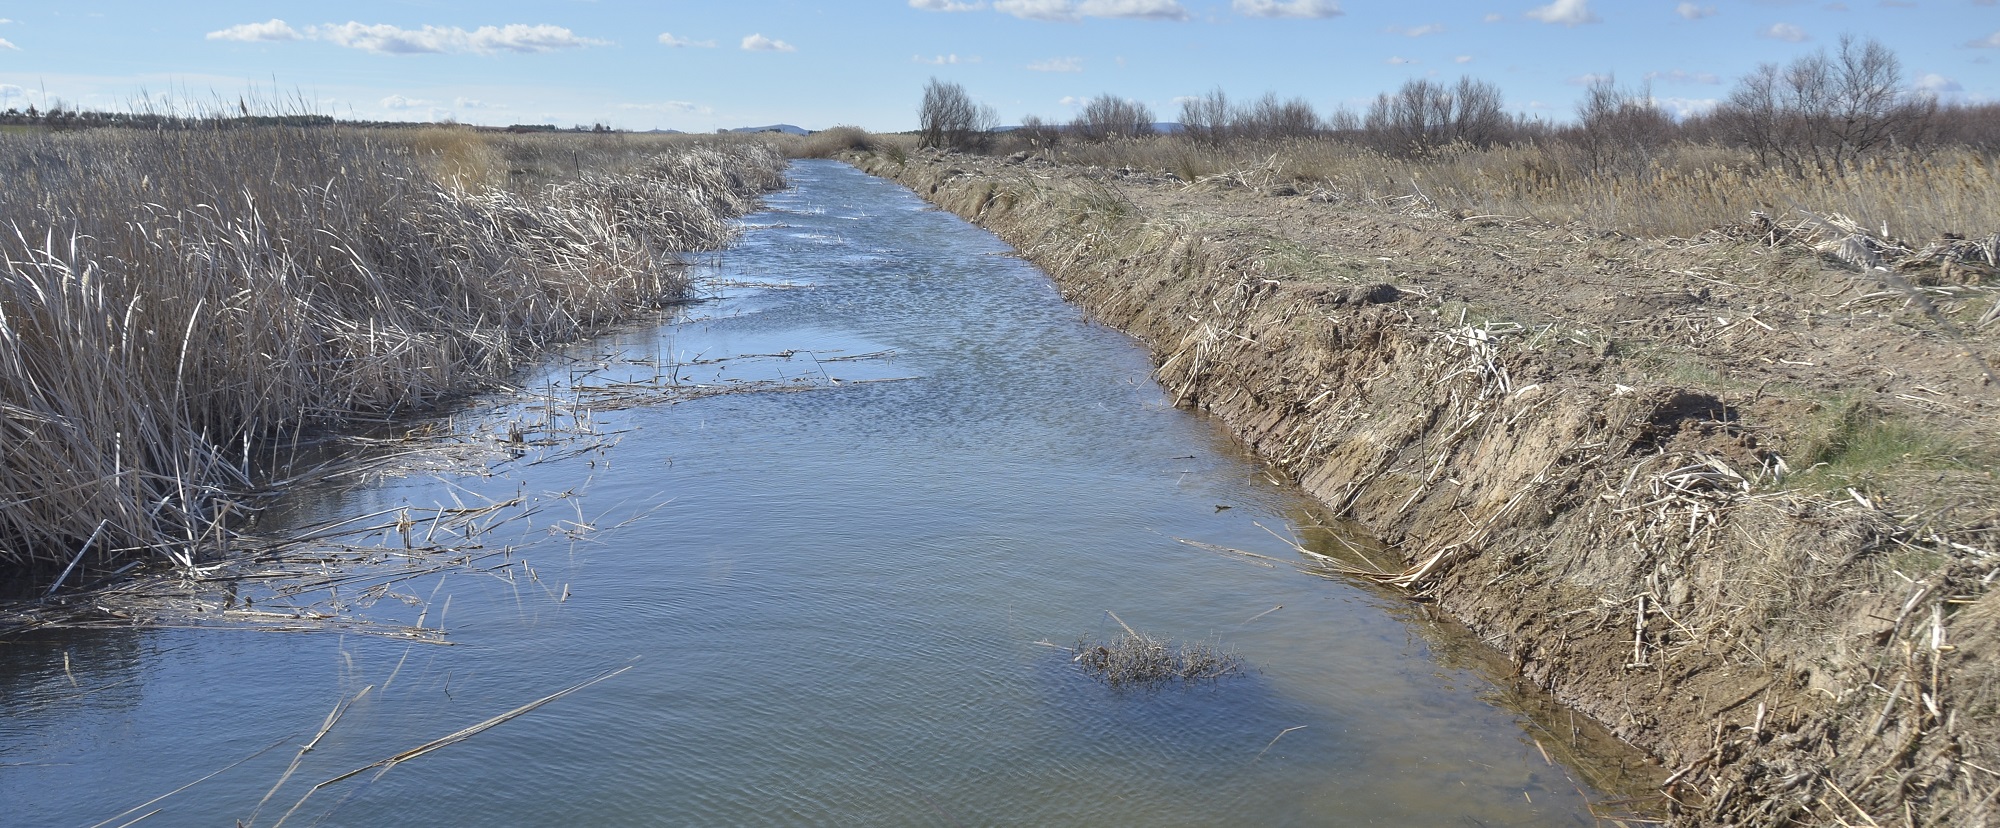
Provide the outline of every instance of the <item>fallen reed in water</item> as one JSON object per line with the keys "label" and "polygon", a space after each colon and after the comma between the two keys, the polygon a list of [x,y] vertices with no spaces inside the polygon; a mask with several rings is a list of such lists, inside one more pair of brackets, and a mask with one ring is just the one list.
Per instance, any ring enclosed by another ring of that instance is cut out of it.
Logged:
{"label": "fallen reed in water", "polygon": [[732,237],[728,219],[749,209],[758,193],[780,186],[782,159],[760,143],[515,140],[451,129],[409,132],[275,127],[148,132],[113,130],[0,137],[0,330],[0,576],[47,590],[103,573],[134,557],[161,557],[188,568],[229,544],[229,522],[258,467],[308,431],[394,417],[490,383],[552,343],[570,340],[676,296],[685,288],[677,252],[718,248]]}

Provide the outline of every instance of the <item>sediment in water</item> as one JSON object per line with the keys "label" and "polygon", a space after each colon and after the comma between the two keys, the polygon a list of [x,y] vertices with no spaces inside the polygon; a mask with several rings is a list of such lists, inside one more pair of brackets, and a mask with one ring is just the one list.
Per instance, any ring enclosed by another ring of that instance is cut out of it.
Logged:
{"label": "sediment in water", "polygon": [[[1543,308],[1490,304],[1465,279],[1570,278],[1556,262],[1525,260],[1448,216],[1378,222],[1354,210],[1310,204],[1314,218],[1391,257],[1439,248],[1458,258],[1414,274],[1296,239],[1226,182],[1203,188],[1140,174],[924,153],[858,156],[855,162],[998,234],[1050,274],[1068,299],[1152,348],[1160,382],[1178,402],[1215,415],[1313,495],[1406,552],[1405,568],[1376,578],[1437,603],[1514,661],[1522,676],[1664,762],[1674,819],[1683,824],[1985,824],[2000,817],[1995,672],[2000,604],[1992,591],[1996,492],[1991,473],[1946,463],[1920,487],[1890,473],[1862,488],[1786,483],[1784,460],[1805,458],[1828,399],[1850,399],[1849,378],[1816,386],[1802,373],[1783,383],[1660,367],[1759,355],[1765,334],[1746,322],[1737,340],[1680,347],[1660,335],[1636,346],[1604,332],[1621,319],[1689,305],[1699,318],[1708,291],[1661,291],[1642,266],[1604,266],[1626,255],[1659,267],[1754,253],[1719,242],[1704,250],[1632,249],[1626,240],[1575,242],[1600,265],[1584,272],[1617,282],[1599,318],[1583,322]],[[1995,418],[1975,375],[1955,370],[1957,343],[1851,324],[1845,348],[1860,373],[1875,361],[1869,349],[1933,349],[1903,356],[1965,416],[1912,419],[1949,436]],[[1849,280],[1815,259],[1778,256],[1784,280]],[[1769,306],[1815,285],[1774,281],[1741,289]],[[1828,318],[1823,308],[1799,307],[1801,325]]]}

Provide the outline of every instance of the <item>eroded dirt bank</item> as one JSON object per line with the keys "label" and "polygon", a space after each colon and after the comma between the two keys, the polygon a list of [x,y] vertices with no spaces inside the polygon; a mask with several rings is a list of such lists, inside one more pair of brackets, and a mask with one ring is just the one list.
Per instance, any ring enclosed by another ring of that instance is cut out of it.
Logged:
{"label": "eroded dirt bank", "polygon": [[1988,589],[2000,567],[2000,488],[1992,473],[2000,395],[1986,362],[1995,348],[1991,257],[1967,245],[1896,272],[1862,271],[1813,249],[1829,236],[1771,224],[1722,229],[1697,239],[1639,240],[1500,217],[1463,217],[1348,203],[1342,196],[1239,175],[1192,183],[1140,171],[1061,168],[1038,162],[921,154],[856,161],[1002,236],[1053,276],[1069,299],[1153,348],[1161,381],[1182,403],[1211,412],[1316,496],[1403,550],[1405,569],[1375,576],[1460,617],[1539,685],[1662,761],[1675,819],[1685,824],[1976,825],[2000,821],[1999,597]]}

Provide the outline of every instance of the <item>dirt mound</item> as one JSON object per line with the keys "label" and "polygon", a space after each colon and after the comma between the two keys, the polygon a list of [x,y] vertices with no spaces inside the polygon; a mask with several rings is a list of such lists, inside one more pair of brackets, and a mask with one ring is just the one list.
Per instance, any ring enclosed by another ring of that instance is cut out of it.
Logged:
{"label": "dirt mound", "polygon": [[1145,173],[1006,165],[956,155],[947,164],[922,156],[860,163],[997,232],[1052,275],[1068,298],[1153,347],[1162,384],[1181,403],[1211,412],[1315,495],[1404,551],[1403,568],[1374,578],[1434,600],[1515,661],[1522,675],[1664,761],[1672,813],[1683,824],[1986,824],[2000,816],[2000,705],[1995,705],[2000,603],[1989,589],[2000,563],[2000,484],[1993,476],[2000,405],[1985,360],[1996,348],[1994,289],[1966,257],[1939,253],[1952,278],[1914,285],[1887,263],[1866,271],[1841,260],[1828,232],[1715,232],[1700,239],[1642,240],[1569,228],[1415,214],[1237,189],[1191,186]]}

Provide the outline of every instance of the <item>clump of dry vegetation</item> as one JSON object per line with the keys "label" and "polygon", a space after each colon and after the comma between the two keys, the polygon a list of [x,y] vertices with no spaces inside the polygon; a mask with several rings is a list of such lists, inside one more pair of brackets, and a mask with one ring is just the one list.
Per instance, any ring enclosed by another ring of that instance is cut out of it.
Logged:
{"label": "clump of dry vegetation", "polygon": [[811,158],[832,158],[848,152],[866,153],[876,151],[880,142],[858,126],[838,125],[829,129],[816,132],[797,140],[796,144],[789,149],[788,154],[794,157]]}
{"label": "clump of dry vegetation", "polygon": [[1124,634],[1107,641],[1099,641],[1086,636],[1080,638],[1071,650],[1072,660],[1089,675],[1115,688],[1156,688],[1177,684],[1186,685],[1215,680],[1243,672],[1244,666],[1238,656],[1209,642],[1175,642],[1143,634],[1120,622]]}
{"label": "clump of dry vegetation", "polygon": [[393,130],[212,124],[205,128],[24,133],[0,139],[0,333],[0,573],[41,588],[85,580],[138,558],[163,558],[188,567],[229,544],[230,522],[261,466],[313,431],[400,416],[503,378],[545,347],[631,317],[685,289],[678,252],[715,248],[732,237],[728,218],[748,210],[759,193],[781,185],[782,159],[765,145],[746,142],[657,142],[618,136],[503,136],[456,128]]}

